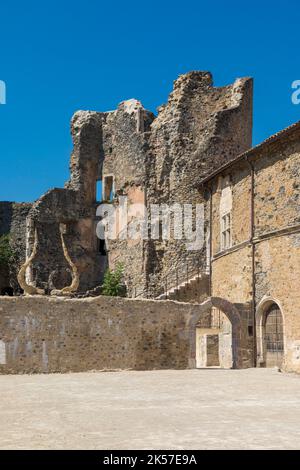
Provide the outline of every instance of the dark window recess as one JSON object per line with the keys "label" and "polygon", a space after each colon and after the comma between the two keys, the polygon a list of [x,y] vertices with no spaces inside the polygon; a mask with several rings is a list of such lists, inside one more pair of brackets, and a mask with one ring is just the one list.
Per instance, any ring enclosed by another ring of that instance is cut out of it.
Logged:
{"label": "dark window recess", "polygon": [[99,239],[98,242],[98,251],[101,255],[105,256],[107,253],[106,251],[105,240]]}
{"label": "dark window recess", "polygon": [[113,176],[109,175],[111,176],[105,176],[104,179],[104,200],[107,201],[112,201],[114,196],[113,181]]}
{"label": "dark window recess", "polygon": [[253,326],[251,325],[252,326],[248,326],[248,334],[251,338],[253,335]]}
{"label": "dark window recess", "polygon": [[14,295],[13,288],[8,286],[9,287],[4,287],[1,291],[1,295],[4,296],[12,296]]}

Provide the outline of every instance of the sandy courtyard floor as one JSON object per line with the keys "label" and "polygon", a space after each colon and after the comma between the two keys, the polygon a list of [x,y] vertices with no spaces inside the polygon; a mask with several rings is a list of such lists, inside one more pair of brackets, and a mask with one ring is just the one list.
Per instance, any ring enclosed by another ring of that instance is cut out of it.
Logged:
{"label": "sandy courtyard floor", "polygon": [[229,370],[212,370],[204,370],[92,373],[10,376],[0,376],[0,449],[7,449],[296,449],[300,449],[300,377],[283,374],[271,369]]}

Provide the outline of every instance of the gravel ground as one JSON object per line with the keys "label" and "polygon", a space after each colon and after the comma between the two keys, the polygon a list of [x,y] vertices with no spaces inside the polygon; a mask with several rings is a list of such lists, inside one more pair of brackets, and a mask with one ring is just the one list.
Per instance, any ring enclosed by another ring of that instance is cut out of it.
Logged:
{"label": "gravel ground", "polygon": [[283,374],[273,369],[225,370],[218,369],[177,371],[173,370],[138,372],[134,371],[38,375],[14,375],[0,376],[0,449],[6,449],[300,449],[300,376]]}

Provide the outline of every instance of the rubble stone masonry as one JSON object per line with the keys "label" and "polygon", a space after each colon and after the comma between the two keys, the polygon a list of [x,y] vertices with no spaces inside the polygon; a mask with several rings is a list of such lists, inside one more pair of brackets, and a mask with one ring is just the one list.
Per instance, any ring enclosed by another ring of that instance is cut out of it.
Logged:
{"label": "rubble stone masonry", "polygon": [[[186,241],[174,239],[163,240],[161,234],[158,240],[106,239],[106,255],[99,253],[99,243],[96,236],[96,207],[109,201],[118,210],[121,196],[127,196],[129,208],[136,204],[166,204],[170,206],[175,203],[195,205],[202,202],[197,185],[204,176],[251,147],[252,129],[252,79],[246,78],[236,80],[233,84],[222,87],[214,87],[210,72],[193,71],[179,77],[175,82],[167,103],[159,108],[157,116],[145,109],[139,101],[132,99],[122,102],[115,111],[106,112],[79,111],[74,114],[71,124],[73,147],[70,163],[70,179],[63,189],[51,189],[34,204],[27,221],[27,252],[29,256],[33,249],[35,229],[38,235],[37,255],[28,271],[28,282],[48,292],[70,284],[70,269],[63,256],[59,230],[59,224],[65,224],[67,228],[65,238],[67,249],[79,272],[79,291],[84,292],[101,284],[107,265],[113,269],[118,261],[124,265],[124,276],[129,296],[138,295],[145,298],[149,293],[154,297],[163,293],[166,283],[169,288],[175,286],[177,277],[185,275],[188,262],[190,278],[199,270],[205,270],[207,263],[205,246],[200,250],[187,250]],[[104,200],[95,192],[98,181],[102,181]],[[127,227],[134,225],[137,214],[132,214]]]}
{"label": "rubble stone masonry", "polygon": [[26,218],[31,208],[31,204],[25,203],[0,202],[0,235],[9,234],[10,236],[10,243],[13,254],[13,256],[9,267],[4,266],[0,266],[0,294],[3,289],[11,288],[15,294],[21,291],[17,281],[17,274],[26,257]]}
{"label": "rubble stone masonry", "polygon": [[[274,302],[279,307],[283,318],[283,339],[284,353],[283,368],[288,371],[300,372],[300,300],[299,291],[300,265],[300,127],[298,123],[276,135],[257,147],[250,150],[229,165],[223,167],[205,183],[211,189],[211,235],[212,239],[211,282],[212,295],[228,299],[233,303],[240,303],[248,309],[249,326],[255,326],[252,344],[255,364],[264,365],[264,326],[267,307]],[[227,187],[231,194],[227,199],[227,209],[231,216],[231,247],[222,247],[220,239],[222,230],[222,188]],[[245,337],[248,333],[245,327],[242,332]]]}
{"label": "rubble stone masonry", "polygon": [[163,369],[167,368],[180,369],[195,367],[195,325],[203,315],[202,306],[168,301],[135,300],[101,296],[97,298],[81,299],[69,299],[40,296],[32,297],[0,297],[0,373],[34,373],[127,369]]}

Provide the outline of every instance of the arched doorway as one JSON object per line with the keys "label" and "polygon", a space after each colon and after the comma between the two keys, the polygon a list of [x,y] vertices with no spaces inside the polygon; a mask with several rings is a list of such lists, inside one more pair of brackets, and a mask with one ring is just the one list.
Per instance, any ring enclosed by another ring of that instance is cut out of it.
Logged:
{"label": "arched doorway", "polygon": [[227,315],[221,310],[213,306],[210,311],[209,317],[207,317],[205,322],[201,321],[196,325],[196,368],[211,367],[217,367],[225,369],[231,369],[233,366],[233,346],[232,325]]}
{"label": "arched doorway", "polygon": [[257,363],[261,367],[282,367],[284,356],[284,325],[282,312],[277,302],[272,299],[269,299],[260,304],[257,315],[257,327],[258,336],[257,334],[258,341],[257,345],[258,359]]}
{"label": "arched doorway", "polygon": [[284,352],[283,337],[283,320],[281,312],[277,304],[273,303],[266,312],[265,317],[264,334],[266,365],[266,367],[281,367],[282,365]]}
{"label": "arched doorway", "polygon": [[[200,305],[202,309],[201,314],[192,318],[190,322],[191,356],[190,366],[198,368],[207,367],[242,368],[241,333],[241,320],[239,312],[235,306],[227,300],[216,297],[211,297]],[[215,323],[216,315],[218,320],[219,324]]]}

